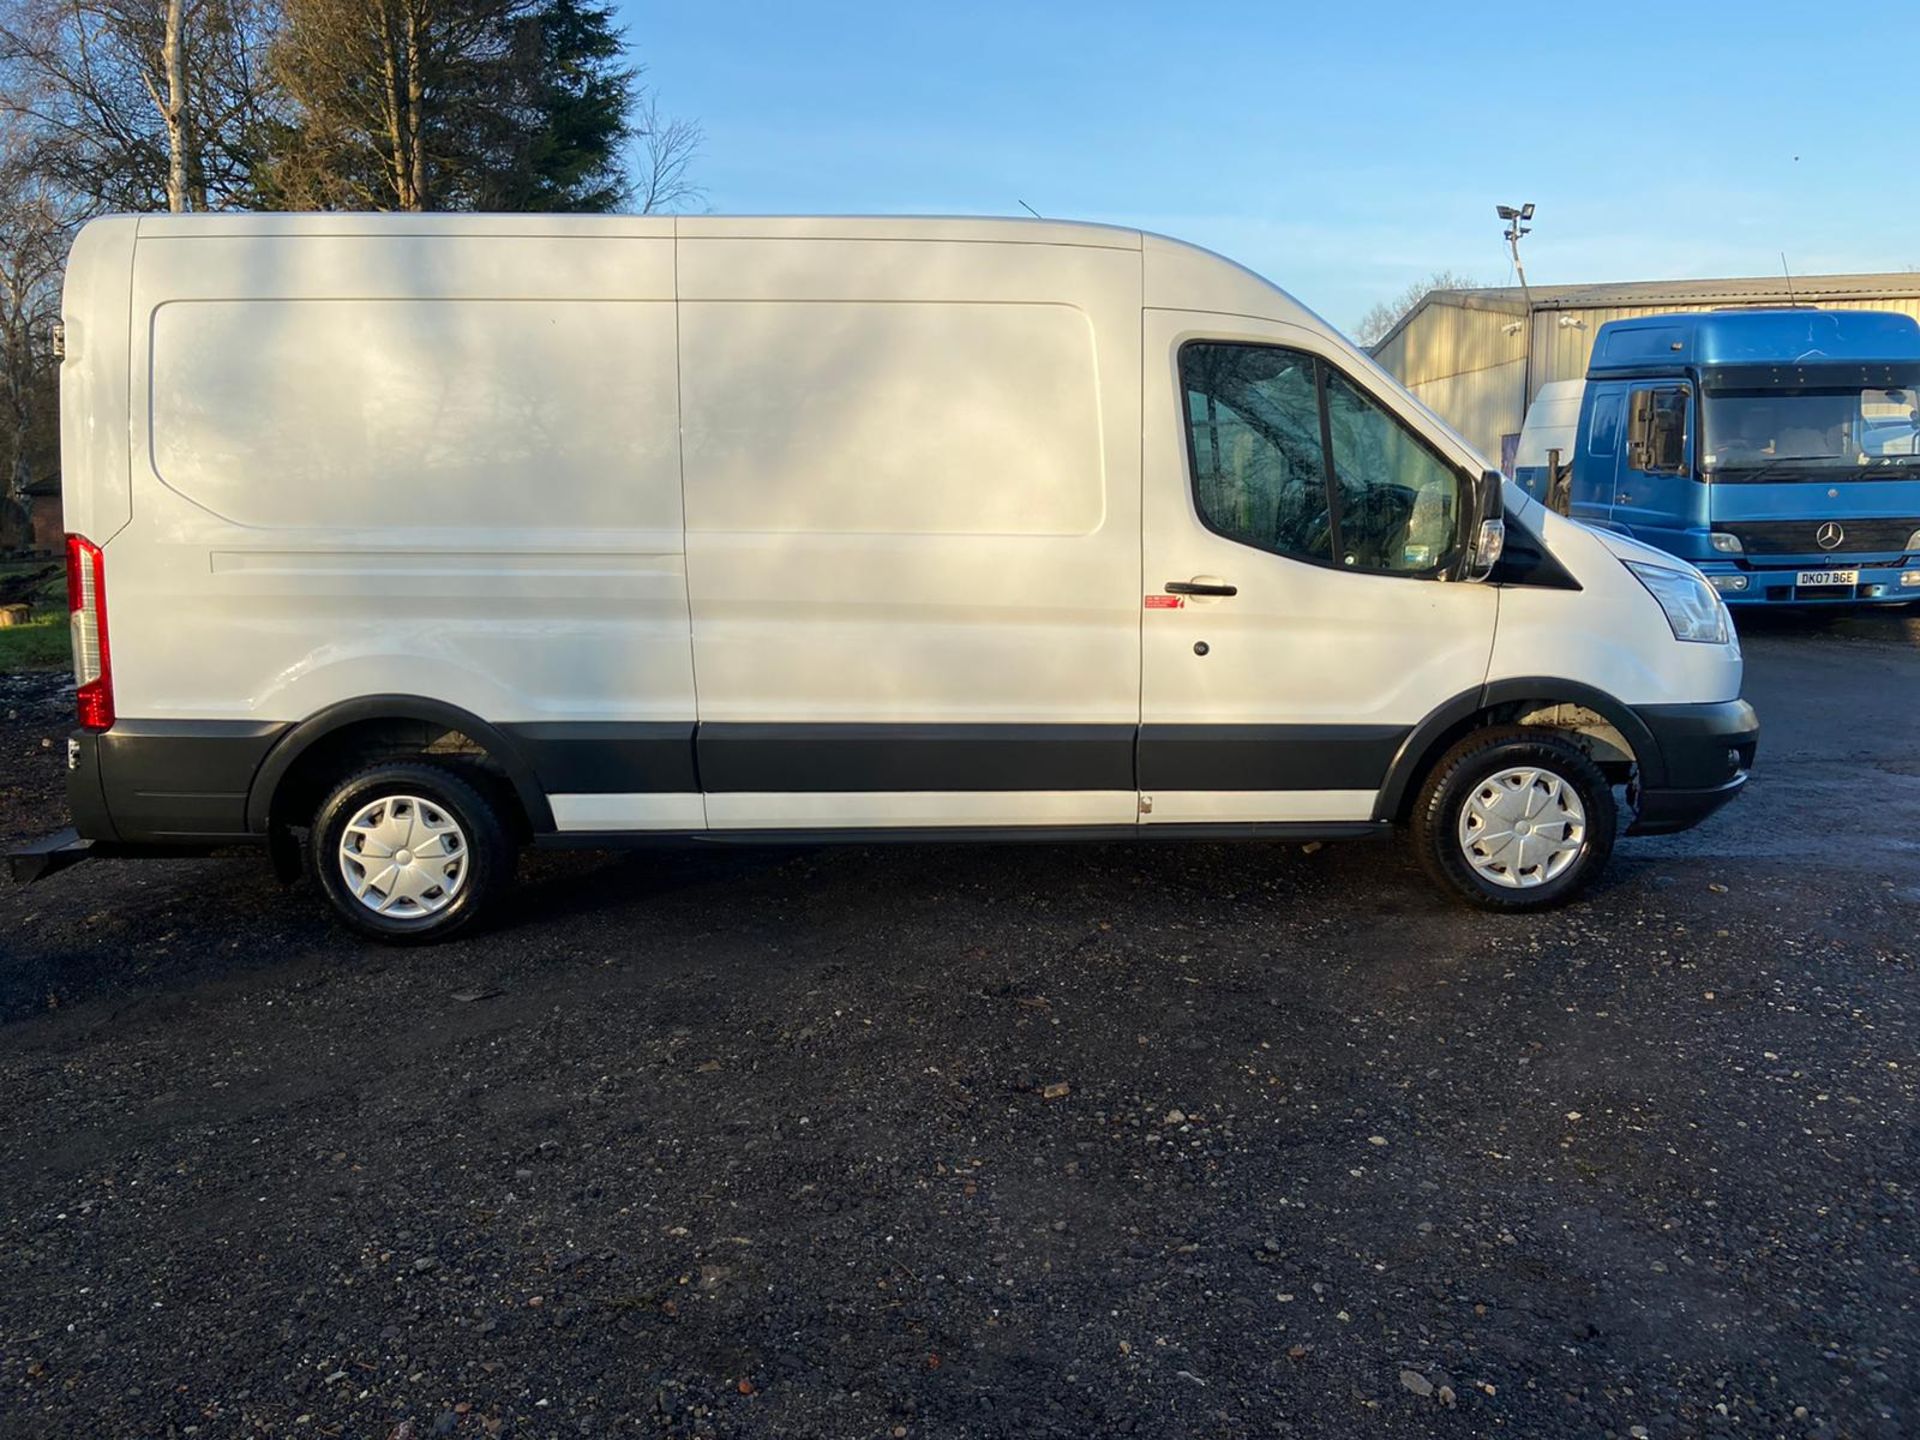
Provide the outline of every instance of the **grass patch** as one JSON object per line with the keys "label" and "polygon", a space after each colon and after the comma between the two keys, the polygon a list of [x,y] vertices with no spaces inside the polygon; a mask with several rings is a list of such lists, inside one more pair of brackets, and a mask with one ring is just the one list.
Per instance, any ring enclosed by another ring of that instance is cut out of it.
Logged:
{"label": "grass patch", "polygon": [[67,617],[63,614],[37,613],[28,624],[0,628],[0,674],[30,669],[67,668],[71,663],[71,650]]}
{"label": "grass patch", "polygon": [[[33,606],[32,618],[26,625],[0,627],[0,674],[29,669],[67,668],[72,663],[63,576],[57,562],[42,559],[28,562],[0,562],[0,597],[9,600],[29,599]],[[29,578],[39,582],[25,587]]]}

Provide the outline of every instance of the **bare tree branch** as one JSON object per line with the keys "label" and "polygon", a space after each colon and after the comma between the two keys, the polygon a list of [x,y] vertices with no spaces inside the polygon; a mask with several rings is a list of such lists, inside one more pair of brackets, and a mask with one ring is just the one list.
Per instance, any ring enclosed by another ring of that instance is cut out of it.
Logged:
{"label": "bare tree branch", "polygon": [[92,209],[155,209],[175,198],[194,209],[251,204],[254,166],[280,104],[263,83],[259,55],[278,14],[270,0],[0,0],[0,113],[24,121],[35,168],[44,178],[84,198]]}
{"label": "bare tree branch", "polygon": [[637,143],[632,201],[637,213],[647,214],[687,210],[698,207],[705,199],[705,190],[691,180],[690,169],[704,142],[704,131],[696,121],[661,117],[654,93],[646,91],[639,94],[634,107],[633,130]]}
{"label": "bare tree branch", "polygon": [[6,466],[0,480],[0,543],[12,543],[27,533],[27,483],[37,476],[51,473],[57,464],[57,365],[51,354],[51,331],[59,312],[61,275],[67,250],[80,217],[69,201],[34,174],[29,137],[19,122],[0,118],[0,461]]}
{"label": "bare tree branch", "polygon": [[1412,282],[1392,299],[1377,303],[1364,313],[1352,332],[1355,339],[1364,346],[1374,345],[1388,334],[1403,316],[1413,309],[1426,295],[1435,290],[1475,288],[1479,282],[1451,270],[1440,270],[1424,280]]}

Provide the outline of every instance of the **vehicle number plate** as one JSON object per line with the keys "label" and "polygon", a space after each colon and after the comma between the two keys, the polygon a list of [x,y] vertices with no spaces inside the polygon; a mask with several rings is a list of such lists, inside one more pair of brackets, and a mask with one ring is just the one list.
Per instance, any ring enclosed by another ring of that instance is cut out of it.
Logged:
{"label": "vehicle number plate", "polygon": [[1859,573],[1857,569],[1835,569],[1831,570],[1810,570],[1797,572],[1796,585],[1800,587],[1821,587],[1850,586],[1858,583]]}

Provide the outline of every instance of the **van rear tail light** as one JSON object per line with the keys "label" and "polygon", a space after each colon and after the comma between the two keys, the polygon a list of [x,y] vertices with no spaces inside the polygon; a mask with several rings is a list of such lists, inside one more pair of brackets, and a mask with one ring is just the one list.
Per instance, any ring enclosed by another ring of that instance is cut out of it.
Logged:
{"label": "van rear tail light", "polygon": [[104,552],[80,535],[66,536],[67,576],[70,628],[77,693],[78,723],[90,730],[109,730],[115,721],[104,581]]}

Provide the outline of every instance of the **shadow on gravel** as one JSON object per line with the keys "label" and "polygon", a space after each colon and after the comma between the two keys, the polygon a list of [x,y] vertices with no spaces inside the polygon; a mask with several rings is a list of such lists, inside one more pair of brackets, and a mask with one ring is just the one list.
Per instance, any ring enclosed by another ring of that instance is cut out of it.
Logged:
{"label": "shadow on gravel", "polygon": [[[13,940],[0,945],[0,1022],[106,997],[132,998],[211,983],[276,982],[321,968],[420,963],[409,956],[451,954],[533,964],[540,956],[667,949],[691,955],[712,936],[747,933],[790,938],[797,922],[855,936],[877,925],[934,916],[957,896],[1038,920],[1085,903],[1123,914],[1146,906],[1201,935],[1224,920],[1269,911],[1312,925],[1329,915],[1326,892],[1363,897],[1370,923],[1429,924],[1442,936],[1494,922],[1437,894],[1402,844],[1376,839],[1313,849],[1269,842],[757,847],[698,845],[618,852],[532,851],[522,857],[518,881],[482,929],[445,946],[411,952],[360,939],[334,925],[312,884],[278,885],[261,857],[248,854],[193,860],[92,862],[32,887],[11,887],[0,903],[12,910]],[[1570,913],[1603,910],[1637,894],[1646,879],[1630,848]],[[1496,922],[1521,927],[1540,923],[1522,917]]]}
{"label": "shadow on gravel", "polygon": [[1811,607],[1799,608],[1738,608],[1733,611],[1736,627],[1742,639],[1754,638],[1810,640],[1815,643],[1833,639],[1913,646],[1920,649],[1920,602],[1900,605],[1853,609]]}

